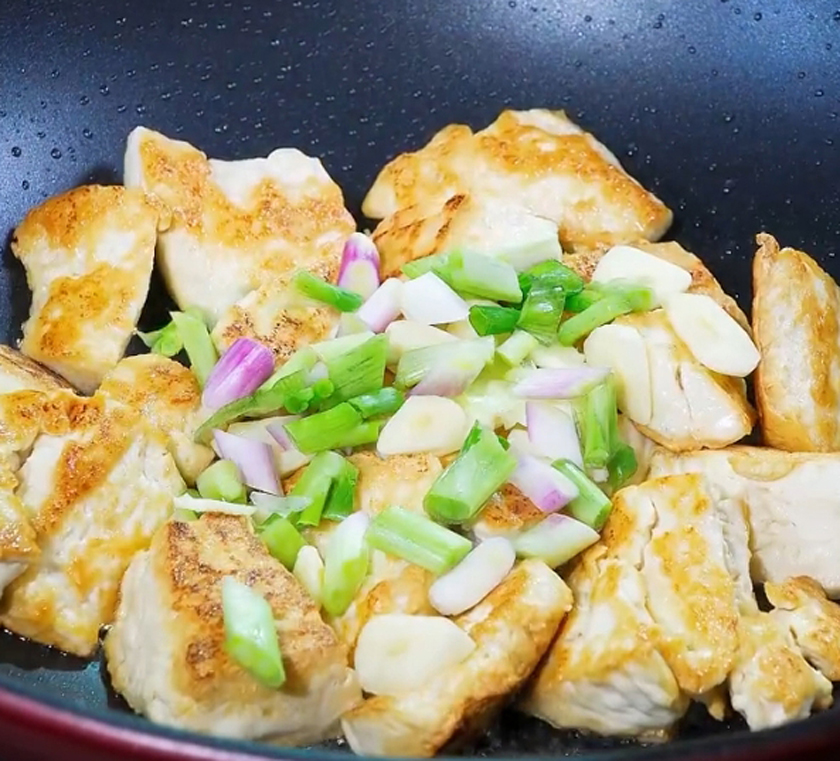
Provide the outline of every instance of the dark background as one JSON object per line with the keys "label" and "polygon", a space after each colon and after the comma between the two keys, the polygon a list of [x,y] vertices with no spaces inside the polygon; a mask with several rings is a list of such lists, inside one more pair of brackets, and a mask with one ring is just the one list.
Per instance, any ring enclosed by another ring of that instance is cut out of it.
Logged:
{"label": "dark background", "polygon": [[[768,229],[784,243],[806,249],[837,275],[834,259],[840,237],[840,118],[840,2],[742,2],[738,0],[676,0],[582,2],[578,0],[351,0],[195,0],[0,0],[0,239],[3,243],[27,209],[53,194],[85,182],[117,182],[120,178],[124,138],[139,123],[192,142],[217,158],[245,158],[290,145],[321,157],[355,211],[378,168],[397,152],[419,146],[439,127],[456,120],[483,127],[505,107],[562,107],[605,142],[632,173],[676,211],[673,236],[705,259],[727,289],[749,306],[749,266],[755,232]],[[104,710],[109,702],[95,663],[89,666],[0,637],[0,679],[22,680],[52,698]],[[15,340],[29,300],[21,266],[5,251],[0,272],[0,339]],[[513,724],[484,751],[501,753],[546,746],[545,731]],[[153,324],[163,303],[159,293],[143,319]],[[585,751],[587,744],[564,746]]]}

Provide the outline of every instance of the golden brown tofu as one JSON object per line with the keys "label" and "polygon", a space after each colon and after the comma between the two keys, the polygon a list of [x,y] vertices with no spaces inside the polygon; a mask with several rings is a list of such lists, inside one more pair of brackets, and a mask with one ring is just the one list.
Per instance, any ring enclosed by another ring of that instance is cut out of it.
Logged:
{"label": "golden brown tofu", "polygon": [[584,553],[568,579],[576,603],[533,680],[523,694],[521,709],[559,728],[583,729],[601,734],[639,736],[654,740],[665,736],[687,709],[688,700],[662,653],[659,629],[648,610],[648,597],[643,573],[644,551],[650,539],[657,517],[653,502],[646,494],[646,485],[622,489],[615,497],[613,510],[602,532],[602,540]]}
{"label": "golden brown tofu", "polygon": [[644,343],[649,366],[651,401],[651,419],[633,421],[642,433],[657,442],[675,451],[693,450],[701,447],[721,448],[740,440],[752,430],[755,414],[746,397],[746,388],[742,379],[717,374],[700,364],[674,332],[663,309],[650,312],[630,314],[616,319],[615,324],[635,329]]}
{"label": "golden brown tofu", "polygon": [[139,190],[120,187],[83,186],[51,199],[32,210],[14,232],[11,249],[25,267],[32,297],[29,319],[23,325],[22,352],[61,375],[82,391],[89,393],[95,390],[102,378],[121,358],[130,339],[148,292],[157,233],[161,217],[158,206]]}
{"label": "golden brown tofu", "polygon": [[794,577],[780,584],[765,583],[764,590],[768,600],[775,609],[772,615],[789,629],[806,659],[826,677],[832,681],[840,681],[840,605],[829,600],[820,585],[808,577]]}
{"label": "golden brown tofu", "polygon": [[[651,242],[646,240],[630,241],[630,245],[634,247],[678,266],[692,274],[692,283],[687,291],[709,296],[721,306],[750,334],[749,322],[735,300],[724,291],[716,279],[700,258],[682,247],[679,243],[672,241]],[[564,257],[564,264],[579,273],[586,281],[590,280],[597,264],[610,247],[606,243],[589,249],[576,251]]]}
{"label": "golden brown tofu", "polygon": [[548,648],[563,618],[572,606],[572,596],[564,582],[541,561],[529,560],[518,565],[496,589],[474,608],[453,620],[475,640],[476,648],[463,662],[437,675],[418,689],[397,696],[375,695],[344,715],[341,725],[350,747],[359,755],[428,757],[470,737],[487,726],[511,695],[524,683]]}
{"label": "golden brown tofu", "polygon": [[[257,340],[272,350],[277,365],[284,363],[296,351],[305,346],[332,338],[340,316],[338,311],[324,304],[301,298],[290,287],[288,274],[276,278],[246,295],[223,314],[212,331],[212,339],[221,353],[240,337],[248,337]],[[313,266],[308,269],[328,279],[332,277],[324,267]]]}
{"label": "golden brown tofu", "polygon": [[172,140],[159,133],[138,126],[128,137],[125,161],[125,182],[129,187],[140,187],[157,197],[172,214],[172,224],[159,238],[158,261],[168,288],[179,306],[200,308],[211,326],[230,308],[260,286],[299,268],[323,268],[331,280],[337,273],[344,241],[355,229],[355,223],[344,205],[341,190],[330,178],[319,161],[293,149],[278,149],[265,158],[230,161],[208,159],[206,155],[186,142]]}
{"label": "golden brown tofu", "polygon": [[840,596],[840,559],[838,555],[836,537],[840,531],[840,500],[835,485],[840,477],[840,454],[790,453],[764,448],[739,446],[716,452],[703,451],[674,454],[661,449],[655,453],[651,465],[651,476],[687,472],[700,473],[724,495],[743,500],[746,505],[750,524],[752,559],[751,570],[754,580],[782,583],[792,576],[808,576],[816,580],[833,597]]}
{"label": "golden brown tofu", "polygon": [[473,534],[480,540],[495,536],[504,536],[510,538],[532,526],[545,517],[545,513],[540,509],[514,485],[507,483],[494,493],[480,512],[470,528]]}
{"label": "golden brown tofu", "polygon": [[758,730],[777,726],[809,716],[813,709],[826,709],[832,704],[832,687],[830,682],[807,663],[788,630],[766,612],[743,617],[739,626],[739,650],[735,667],[730,677],[730,693],[732,706],[744,716],[750,729]]}
{"label": "golden brown tofu", "polygon": [[602,242],[619,242],[640,238],[657,239],[668,229],[673,215],[662,202],[631,178],[607,149],[590,134],[583,131],[562,112],[537,109],[526,111],[504,111],[493,124],[475,134],[465,125],[451,125],[438,132],[423,149],[396,157],[383,168],[364,200],[363,211],[369,218],[382,219],[412,205],[438,209],[455,194],[484,195],[503,200],[513,200],[528,210],[557,224],[563,248],[587,247]]}
{"label": "golden brown tofu", "polygon": [[207,414],[201,411],[201,391],[193,372],[182,364],[162,356],[151,353],[124,358],[105,378],[100,388],[102,394],[139,412],[148,423],[165,435],[169,449],[182,475],[188,484],[193,484],[198,475],[209,465],[214,456],[212,449],[194,442],[194,433]]}
{"label": "golden brown tofu", "polygon": [[160,434],[149,427],[140,414],[99,395],[84,399],[65,392],[20,392],[0,396],[0,456],[6,465],[15,469],[19,484],[16,494],[28,518],[40,551],[37,562],[31,565],[7,587],[0,609],[0,624],[19,634],[83,657],[91,655],[97,647],[99,628],[113,619],[121,577],[135,553],[147,547],[156,529],[171,515],[173,496],[184,491],[184,484]]}
{"label": "golden brown tofu", "polygon": [[761,358],[755,377],[755,389],[764,443],[775,448],[792,451],[840,451],[840,289],[831,277],[807,254],[791,248],[781,248],[772,236],[762,233],[757,236],[758,247],[753,264],[753,330]]}
{"label": "golden brown tofu", "polygon": [[[375,549],[371,554],[369,573],[354,601],[345,613],[330,622],[340,638],[348,647],[352,656],[360,631],[372,616],[385,613],[436,614],[428,600],[428,589],[435,577],[426,569]],[[357,508],[372,517],[393,504],[424,515],[423,500],[442,468],[439,458],[429,455],[399,455],[381,458],[373,452],[359,452],[348,458],[359,470],[357,489]],[[323,555],[335,524],[325,520],[319,527],[307,530],[306,538],[317,547]],[[286,482],[286,488],[296,480],[294,476]]]}
{"label": "golden brown tofu", "polygon": [[0,599],[6,586],[21,574],[32,562],[36,561],[40,554],[36,535],[24,508],[16,494],[17,480],[8,468],[0,467]]}
{"label": "golden brown tofu", "polygon": [[66,381],[43,366],[33,361],[21,353],[10,347],[0,344],[0,394],[10,393],[23,390],[46,391],[72,388]]}
{"label": "golden brown tofu", "polygon": [[[317,608],[296,580],[267,550],[243,517],[207,513],[195,522],[168,521],[156,534],[149,550],[137,555],[124,577],[116,619],[105,640],[107,663],[114,688],[125,697],[134,710],[159,723],[218,736],[253,739],[264,738],[287,745],[308,744],[336,735],[340,715],[362,698],[354,672],[348,667],[346,649],[320,617]],[[274,614],[287,680],[279,690],[266,688],[226,653],[220,582],[229,575],[265,596]]]}
{"label": "golden brown tofu", "polygon": [[381,221],[371,236],[380,254],[382,278],[399,276],[404,264],[426,256],[458,249],[489,256],[504,261],[516,262],[520,270],[549,259],[559,259],[562,254],[556,222],[536,215],[506,199],[496,199],[488,196],[460,194],[450,197],[440,208],[421,205],[407,207]]}

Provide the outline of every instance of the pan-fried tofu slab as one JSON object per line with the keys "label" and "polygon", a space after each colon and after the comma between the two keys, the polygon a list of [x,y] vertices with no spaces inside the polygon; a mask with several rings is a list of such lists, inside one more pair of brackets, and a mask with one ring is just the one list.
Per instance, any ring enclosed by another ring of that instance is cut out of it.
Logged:
{"label": "pan-fried tofu slab", "polygon": [[46,391],[72,388],[66,381],[43,366],[33,361],[21,353],[10,347],[0,344],[0,394],[10,393],[23,390]]}
{"label": "pan-fried tofu slab", "polygon": [[[668,448],[676,451],[693,450],[701,447],[721,448],[740,440],[752,430],[755,414],[746,397],[746,388],[742,379],[717,374],[700,364],[675,333],[662,309],[626,315],[615,320],[614,324],[633,329],[640,339],[639,344],[645,350],[650,386],[649,414],[642,418],[629,407],[623,410],[644,435]],[[639,357],[623,352],[616,352],[616,363],[626,362],[639,363]],[[635,369],[618,365],[618,369],[632,376]]]}
{"label": "pan-fried tofu slab", "polygon": [[775,448],[792,451],[840,451],[840,289],[831,277],[807,254],[791,248],[781,248],[772,236],[762,233],[757,236],[758,247],[753,264],[753,331],[761,356],[755,379],[755,389],[764,443]]}
{"label": "pan-fried tofu slab", "polygon": [[15,493],[18,481],[8,468],[0,467],[0,599],[6,586],[21,574],[32,562],[36,561],[40,553],[35,532],[20,500]]}
{"label": "pan-fried tofu slab", "polygon": [[[149,549],[135,557],[124,578],[116,619],[105,640],[105,655],[114,688],[125,697],[134,710],[159,723],[218,736],[253,739],[264,738],[287,745],[302,745],[337,735],[339,716],[362,698],[354,672],[347,665],[347,652],[296,579],[269,554],[244,517],[207,513],[195,522],[168,521],[157,533]],[[266,598],[274,613],[287,680],[280,689],[267,689],[226,653],[220,583],[229,575],[250,586]]]}
{"label": "pan-fried tofu slab", "polygon": [[488,196],[460,194],[450,197],[440,208],[417,205],[401,209],[380,222],[372,236],[380,255],[382,278],[400,276],[403,264],[430,255],[458,249],[486,255],[505,261],[515,260],[524,269],[549,259],[559,259],[562,255],[556,223],[515,204]]}
{"label": "pan-fried tofu slab", "polygon": [[3,465],[15,469],[19,485],[15,493],[25,511],[39,550],[38,559],[8,586],[0,606],[0,624],[20,635],[83,657],[91,655],[97,647],[99,628],[113,619],[120,580],[134,554],[147,547],[156,529],[171,515],[173,496],[184,491],[184,484],[160,434],[150,428],[139,413],[102,397],[80,398],[68,392],[23,392],[0,396],[0,453]]}
{"label": "pan-fried tofu slab", "polygon": [[157,354],[149,353],[124,358],[105,378],[100,388],[102,394],[139,412],[146,421],[166,437],[169,449],[181,474],[188,484],[193,484],[198,475],[209,465],[215,455],[209,447],[194,442],[194,434],[204,415],[201,410],[201,391],[193,372],[182,364]]}
{"label": "pan-fried tofu slab", "polygon": [[429,757],[485,728],[511,695],[524,683],[548,648],[562,619],[572,606],[572,596],[564,582],[542,562],[529,559],[517,566],[500,585],[477,606],[453,620],[476,642],[475,650],[460,664],[441,673],[415,691],[395,696],[375,695],[343,716],[342,727],[350,747],[359,755]]}
{"label": "pan-fried tofu slab", "polygon": [[[679,243],[673,241],[651,242],[646,240],[630,241],[633,247],[676,265],[690,273],[693,278],[687,292],[708,295],[724,309],[749,333],[750,327],[748,320],[734,299],[725,292],[711,272],[699,257],[682,247]],[[587,281],[591,280],[592,276],[599,261],[611,247],[603,243],[588,250],[579,250],[565,256],[563,263],[577,272]]]}
{"label": "pan-fried tofu slab", "polygon": [[601,242],[620,242],[642,238],[654,240],[664,235],[673,217],[664,204],[630,177],[615,158],[595,137],[579,128],[561,111],[536,110],[504,112],[489,126],[475,134],[465,125],[449,125],[437,133],[426,146],[415,152],[399,155],[381,170],[363,203],[364,214],[380,220],[414,204],[438,210],[455,194],[483,195],[515,202],[537,215],[553,221],[559,228],[559,237],[564,248],[588,247]]}
{"label": "pan-fried tofu slab", "polygon": [[832,687],[828,679],[807,663],[789,631],[768,613],[758,613],[741,619],[738,632],[739,647],[736,665],[729,678],[730,697],[733,708],[743,715],[753,731],[777,726],[809,716],[814,709],[826,709],[832,704]]}
{"label": "pan-fried tofu slab", "polygon": [[[239,337],[248,337],[259,341],[273,352],[276,364],[280,365],[301,347],[332,338],[340,316],[338,311],[324,304],[301,298],[290,286],[288,273],[268,282],[246,295],[224,313],[216,324],[211,334],[216,347],[222,352]],[[334,274],[323,264],[308,267],[315,274],[330,280]]]}
{"label": "pan-fried tofu slab", "polygon": [[[348,647],[352,656],[360,631],[372,616],[385,613],[436,614],[428,600],[428,589],[434,579],[433,575],[423,568],[375,549],[371,553],[370,568],[363,586],[345,613],[330,622],[340,638]],[[348,458],[359,470],[357,489],[357,508],[372,517],[393,504],[424,515],[423,500],[436,478],[443,468],[438,458],[430,455],[401,455],[381,458],[372,452],[359,452]],[[335,524],[325,520],[321,525],[306,532],[306,538],[315,545],[323,555]],[[286,490],[295,481],[293,477],[286,482]]]}
{"label": "pan-fried tofu slab", "polygon": [[122,357],[137,322],[148,291],[160,214],[154,202],[139,190],[120,187],[84,186],[53,198],[30,211],[12,235],[12,250],[25,267],[32,296],[30,316],[23,326],[22,352],[56,372],[82,391],[89,393],[95,390],[102,378]]}
{"label": "pan-fried tofu slab", "polygon": [[181,308],[197,307],[212,326],[230,308],[261,285],[298,268],[323,268],[331,278],[336,275],[344,242],[356,225],[344,206],[342,193],[318,160],[293,149],[277,149],[267,157],[228,162],[210,158],[186,142],[173,140],[140,126],[128,136],[125,160],[125,182],[128,187],[140,187],[154,196],[172,213],[171,227],[158,238],[158,262],[170,292]]}
{"label": "pan-fried tofu slab", "polygon": [[718,452],[702,451],[676,454],[660,449],[653,455],[650,474],[655,476],[677,473],[700,473],[722,493],[745,501],[750,522],[753,578],[757,581],[783,582],[794,576],[808,576],[814,579],[833,597],[840,596],[840,556],[837,551],[836,537],[840,531],[840,497],[836,487],[840,474],[840,454],[790,453],[764,448],[740,446]]}
{"label": "pan-fried tofu slab", "polygon": [[770,604],[775,608],[772,615],[789,629],[806,659],[826,677],[833,681],[840,681],[840,605],[829,600],[820,585],[808,577],[802,576],[789,579],[780,584],[765,583],[764,590]]}

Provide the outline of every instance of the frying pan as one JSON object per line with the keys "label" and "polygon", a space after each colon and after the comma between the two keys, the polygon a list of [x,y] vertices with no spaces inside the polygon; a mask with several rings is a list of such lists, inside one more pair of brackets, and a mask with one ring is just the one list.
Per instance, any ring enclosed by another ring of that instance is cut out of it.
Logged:
{"label": "frying pan", "polygon": [[[179,0],[0,0],[0,232],[9,233],[29,208],[56,193],[85,182],[118,183],[125,136],[138,122],[197,145],[213,157],[230,158],[265,155],[278,146],[294,146],[321,158],[355,210],[379,167],[397,152],[421,145],[437,128],[454,121],[484,127],[505,107],[562,107],[612,149],[631,173],[673,207],[677,219],[671,235],[702,257],[730,293],[749,305],[749,264],[755,232],[766,228],[785,243],[809,251],[836,277],[840,270],[834,259],[840,237],[840,117],[840,10],[829,2],[710,0],[703,2],[583,0]],[[99,662],[86,663],[5,635],[0,636],[0,759],[56,758],[229,761],[259,758],[310,759],[347,756],[334,748],[283,751],[264,745],[209,740],[152,726],[127,712],[106,684]],[[748,734],[741,724],[717,725],[691,714],[677,742],[654,749],[561,733],[512,713],[468,752],[485,756],[578,756],[617,761],[681,758],[686,761],[836,757],[840,748],[840,713],[832,711],[772,732]],[[6,251],[0,276],[0,339],[16,341],[30,300],[21,268]],[[162,323],[168,301],[156,282],[141,324],[146,327]]]}

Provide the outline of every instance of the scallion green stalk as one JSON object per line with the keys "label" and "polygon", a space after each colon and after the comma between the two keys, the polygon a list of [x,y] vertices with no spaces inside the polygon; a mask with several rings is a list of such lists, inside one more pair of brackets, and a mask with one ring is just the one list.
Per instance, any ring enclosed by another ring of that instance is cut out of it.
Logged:
{"label": "scallion green stalk", "polygon": [[352,445],[345,442],[353,439],[357,429],[365,424],[361,415],[351,404],[344,402],[332,408],[286,424],[285,428],[297,448],[305,454],[311,454],[331,449],[337,449]]}
{"label": "scallion green stalk", "polygon": [[304,296],[326,304],[342,312],[355,312],[363,302],[362,296],[356,293],[334,285],[319,277],[305,270],[300,270],[292,277],[292,285]]}
{"label": "scallion green stalk", "polygon": [[261,539],[265,544],[271,555],[281,562],[288,570],[292,570],[299,551],[306,543],[291,521],[278,515],[274,515],[260,526],[259,535]]}
{"label": "scallion green stalk", "polygon": [[472,548],[471,542],[464,537],[438,524],[426,517],[412,512],[398,506],[391,506],[380,513],[371,521],[367,536],[370,546],[401,558],[424,568],[438,575],[442,575],[459,563]]}
{"label": "scallion green stalk", "polygon": [[167,357],[172,357],[179,353],[183,348],[183,343],[177,327],[174,322],[170,322],[161,329],[147,333],[137,331],[137,335],[152,352]]}
{"label": "scallion green stalk", "polygon": [[331,358],[326,361],[330,379],[335,387],[335,398],[340,401],[345,401],[350,398],[377,391],[383,387],[388,351],[388,338],[384,333],[368,339],[363,343],[348,351]]}
{"label": "scallion green stalk", "polygon": [[650,289],[643,287],[621,287],[614,290],[607,291],[605,295],[590,306],[562,323],[558,332],[558,339],[561,345],[570,346],[575,344],[598,327],[613,321],[618,317],[636,311],[646,311],[652,308],[655,303],[655,297]]}
{"label": "scallion green stalk", "polygon": [[383,387],[377,391],[353,397],[347,401],[360,413],[365,420],[394,414],[401,407],[405,400],[404,394],[395,387]]}
{"label": "scallion green stalk", "polygon": [[410,388],[416,385],[434,368],[450,366],[479,366],[479,369],[491,361],[495,352],[495,344],[493,338],[488,336],[480,338],[441,343],[408,351],[400,357],[394,382],[399,388]]}
{"label": "scallion green stalk", "polygon": [[558,460],[553,463],[553,467],[573,483],[578,490],[578,496],[566,506],[566,510],[576,519],[586,524],[597,531],[601,529],[606,521],[612,508],[611,501],[587,475],[575,464],[569,460]]}
{"label": "scallion green stalk", "polygon": [[228,575],[222,580],[221,591],[225,635],[224,646],[229,655],[266,687],[276,689],[282,686],[286,678],[281,656],[277,631],[273,613],[267,600],[255,590]]}
{"label": "scallion green stalk", "polygon": [[212,464],[199,475],[196,481],[196,485],[199,493],[202,498],[235,503],[245,503],[247,494],[238,467],[232,461],[221,459]]}
{"label": "scallion green stalk", "polygon": [[496,306],[482,305],[470,306],[469,321],[473,328],[479,336],[495,335],[513,332],[516,327],[521,313],[516,309]]}
{"label": "scallion green stalk", "polygon": [[536,281],[530,289],[523,305],[518,323],[518,327],[534,336],[541,344],[548,345],[556,342],[558,329],[562,318],[565,300],[565,294],[563,290],[554,286],[545,286],[540,281]]}
{"label": "scallion green stalk", "polygon": [[497,349],[497,354],[509,365],[513,367],[519,366],[530,354],[539,345],[539,341],[529,333],[522,330],[515,330]]}
{"label": "scallion green stalk", "polygon": [[319,360],[319,357],[311,347],[306,346],[300,348],[263,383],[259,390],[262,390],[274,387],[279,380],[299,371],[309,372]]}
{"label": "scallion green stalk", "polygon": [[356,490],[359,474],[359,470],[346,459],[342,470],[334,479],[323,513],[321,518],[335,521],[342,520],[354,512],[356,499]]}
{"label": "scallion green stalk", "polygon": [[463,452],[438,476],[424,500],[424,508],[433,519],[442,523],[460,524],[471,520],[481,509],[492,494],[506,482],[516,468],[516,458],[502,447],[495,433],[483,427],[478,441]]}
{"label": "scallion green stalk", "polygon": [[606,380],[593,388],[584,396],[580,404],[580,426],[582,430],[583,457],[585,467],[594,469],[606,468],[618,443],[617,422],[616,390],[612,377],[608,376]]}
{"label": "scallion green stalk", "polygon": [[324,559],[324,572],[322,594],[322,605],[330,616],[337,617],[346,612],[363,583],[367,574],[369,562],[369,548],[365,536],[370,521],[364,513],[356,512],[338,524],[329,540]]}
{"label": "scallion green stalk", "polygon": [[609,477],[607,484],[609,489],[613,493],[622,487],[635,473],[638,467],[638,463],[634,449],[629,445],[624,442],[619,442],[607,466]]}
{"label": "scallion green stalk", "polygon": [[172,319],[177,328],[192,369],[202,388],[219,358],[205,323],[197,315],[184,312],[170,312]]}
{"label": "scallion green stalk", "polygon": [[575,271],[555,260],[548,260],[538,264],[519,275],[519,284],[522,291],[526,296],[532,288],[538,287],[562,290],[565,295],[578,294],[584,287],[584,281]]}
{"label": "scallion green stalk", "polygon": [[459,251],[451,251],[445,258],[434,266],[434,271],[454,290],[460,294],[499,301],[517,303],[523,299],[516,270],[509,264],[478,253]]}
{"label": "scallion green stalk", "polygon": [[445,266],[448,260],[449,253],[440,253],[413,260],[401,266],[401,270],[403,274],[412,279],[416,278],[431,271],[437,272]]}
{"label": "scallion green stalk", "polygon": [[323,451],[316,455],[306,468],[289,493],[290,496],[296,496],[308,498],[311,502],[297,517],[297,525],[315,526],[319,524],[332,488],[334,479],[340,474],[344,472],[346,466],[353,467],[340,455],[331,451]]}

